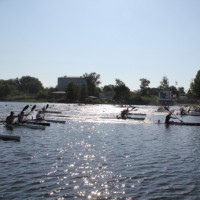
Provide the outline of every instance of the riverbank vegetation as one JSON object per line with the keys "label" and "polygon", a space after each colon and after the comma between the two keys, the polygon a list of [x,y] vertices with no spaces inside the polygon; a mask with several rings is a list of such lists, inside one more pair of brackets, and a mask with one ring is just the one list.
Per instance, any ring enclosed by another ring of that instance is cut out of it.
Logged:
{"label": "riverbank vegetation", "polygon": [[147,105],[157,105],[157,97],[159,92],[165,90],[171,90],[173,98],[172,98],[171,104],[180,103],[197,103],[200,98],[200,71],[198,71],[196,76],[190,85],[190,89],[186,93],[183,87],[177,87],[172,84],[170,87],[168,78],[165,75],[162,79],[159,86],[155,88],[149,88],[150,80],[143,78],[140,79],[140,89],[136,91],[131,91],[122,80],[116,78],[114,85],[107,85],[100,87],[101,82],[100,75],[94,72],[89,74],[85,73],[82,77],[86,79],[86,85],[79,86],[72,82],[67,85],[65,91],[58,91],[57,86],[49,88],[44,88],[40,80],[34,77],[28,76],[24,76],[20,78],[5,80],[0,80],[0,101],[15,101],[38,102],[50,102],[73,103],[111,103],[124,104]]}

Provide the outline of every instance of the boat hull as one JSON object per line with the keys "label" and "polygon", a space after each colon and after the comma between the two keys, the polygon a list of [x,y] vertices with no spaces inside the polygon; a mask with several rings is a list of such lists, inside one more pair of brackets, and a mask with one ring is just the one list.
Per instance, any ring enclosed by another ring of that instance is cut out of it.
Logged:
{"label": "boat hull", "polygon": [[36,129],[45,130],[45,126],[38,125],[32,124],[8,124],[10,125],[5,125],[6,128],[10,130],[13,130],[15,128],[25,128]]}
{"label": "boat hull", "polygon": [[67,122],[62,120],[49,119],[45,119],[45,121],[55,123],[60,123],[65,124]]}
{"label": "boat hull", "polygon": [[169,124],[169,126],[174,125],[187,126],[200,126],[200,123],[196,122],[172,122],[168,124],[162,123],[158,123],[160,122],[156,123],[157,124],[164,124],[168,126]]}
{"label": "boat hull", "polygon": [[55,123],[60,123],[64,124],[67,122],[63,120],[49,119],[40,119],[42,120],[38,119],[34,119],[31,121],[34,121],[36,123],[42,123],[47,124],[48,122],[50,127],[50,122]]}
{"label": "boat hull", "polygon": [[120,117],[122,116],[117,116],[117,119],[120,119],[127,120],[125,119],[130,120],[141,120],[141,121],[145,120],[145,117],[141,117],[137,116],[139,117],[129,116],[125,116],[127,117],[123,119],[123,118]]}
{"label": "boat hull", "polygon": [[32,124],[44,126],[50,126],[50,123],[48,122],[43,121],[39,122],[41,121],[29,120],[31,121],[27,121],[23,122],[26,124],[26,123],[28,124]]}
{"label": "boat hull", "polygon": [[20,141],[20,136],[4,135],[0,135],[0,139],[3,140],[9,140]]}
{"label": "boat hull", "polygon": [[200,123],[186,122],[175,122],[168,124],[171,125],[177,125],[190,126],[200,126]]}
{"label": "boat hull", "polygon": [[128,113],[128,117],[130,115],[131,116],[135,116],[133,115],[138,116],[146,116],[148,114],[144,113]]}

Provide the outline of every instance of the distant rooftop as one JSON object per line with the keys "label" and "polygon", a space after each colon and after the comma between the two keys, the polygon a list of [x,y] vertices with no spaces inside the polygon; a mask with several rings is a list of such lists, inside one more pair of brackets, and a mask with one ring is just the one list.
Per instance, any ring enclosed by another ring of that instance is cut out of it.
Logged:
{"label": "distant rooftop", "polygon": [[66,76],[66,75],[62,77],[58,77],[61,78],[84,78],[81,76]]}

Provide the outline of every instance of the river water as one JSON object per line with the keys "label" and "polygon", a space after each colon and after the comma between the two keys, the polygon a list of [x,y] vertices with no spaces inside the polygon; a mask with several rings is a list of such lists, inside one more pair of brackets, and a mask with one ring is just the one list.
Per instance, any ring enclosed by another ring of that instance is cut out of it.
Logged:
{"label": "river water", "polygon": [[[138,106],[138,112],[147,114],[145,121],[127,120],[120,120],[116,119],[116,115],[123,109],[118,106],[110,105],[87,105],[65,104],[49,104],[48,110],[57,110],[62,111],[62,114],[47,113],[45,118],[52,118],[62,120],[67,120],[65,124],[50,123],[52,124],[44,130],[34,130],[26,128],[17,128],[11,131],[1,125],[0,134],[19,135],[22,141],[18,142],[0,140],[0,199],[4,200],[41,199],[115,199],[158,200],[167,199],[172,200],[183,199],[200,199],[200,134],[199,127],[191,126],[171,126],[167,127],[163,124],[157,124],[155,123],[159,118],[163,123],[166,113],[159,113],[156,106]],[[1,102],[0,107],[2,111],[1,118],[5,117],[11,110],[18,112],[25,106],[32,103],[13,103]],[[200,122],[200,117],[185,117],[181,120]],[[38,104],[36,108],[40,108],[46,104]]]}

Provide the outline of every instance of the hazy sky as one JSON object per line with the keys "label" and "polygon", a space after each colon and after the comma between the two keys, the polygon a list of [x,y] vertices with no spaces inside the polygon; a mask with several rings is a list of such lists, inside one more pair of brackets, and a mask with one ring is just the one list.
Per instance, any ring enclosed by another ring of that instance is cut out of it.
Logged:
{"label": "hazy sky", "polygon": [[125,83],[131,90],[135,90],[139,89],[141,77],[150,80],[150,87],[158,87],[164,75],[167,77],[170,85],[175,85],[176,80],[178,83],[177,87],[183,87],[187,90],[200,68],[200,0],[0,0],[0,79],[20,78],[27,75],[38,78],[42,83],[44,87],[57,86],[57,77],[68,76],[81,76],[86,73],[96,72],[101,75],[101,79],[102,85],[115,84],[115,78],[119,79]]}

